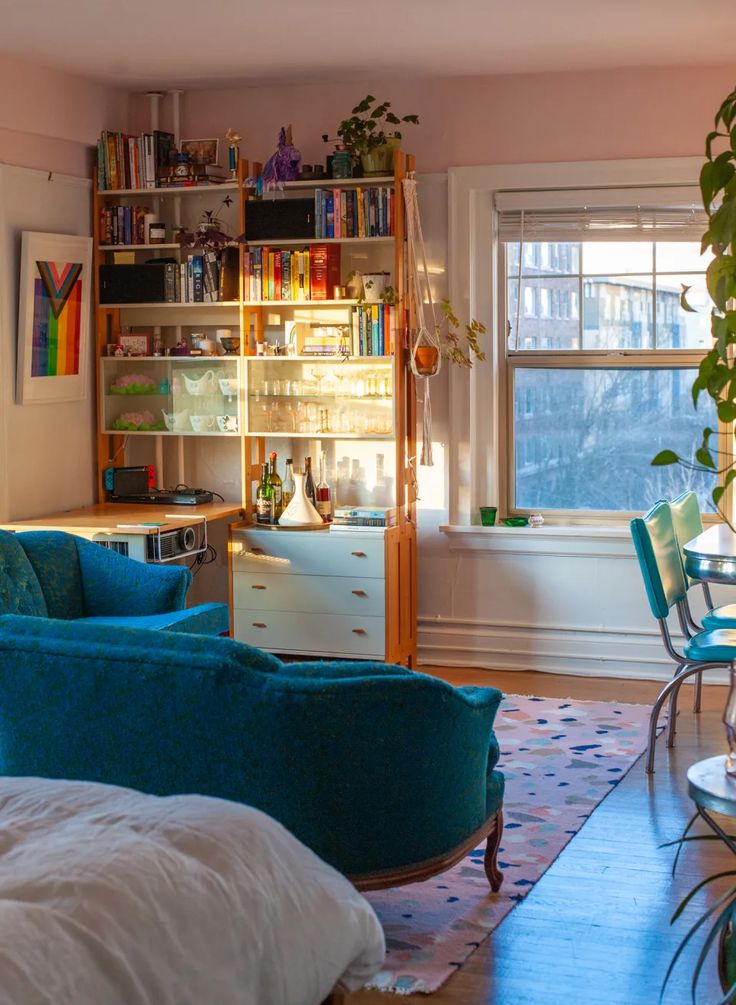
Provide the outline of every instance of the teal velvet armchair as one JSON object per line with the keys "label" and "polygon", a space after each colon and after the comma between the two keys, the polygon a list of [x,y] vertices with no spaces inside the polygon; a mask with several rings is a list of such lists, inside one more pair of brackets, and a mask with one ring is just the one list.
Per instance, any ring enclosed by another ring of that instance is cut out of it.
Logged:
{"label": "teal velvet armchair", "polygon": [[492,725],[502,695],[494,688],[459,688],[402,667],[367,662],[283,663],[269,654],[230,639],[149,631],[9,616],[0,619],[0,773],[90,780],[122,785],[154,794],[199,793],[251,804],[276,818],[312,849],[366,890],[424,878],[452,865],[487,836],[486,872],[494,890],[501,885],[496,856],[502,825],[503,776],[495,768],[500,753]]}
{"label": "teal velvet armchair", "polygon": [[149,565],[124,557],[72,534],[50,531],[11,533],[0,530],[0,614],[16,614],[56,619],[214,635],[228,632],[229,616],[227,605],[214,602],[185,609],[186,596],[193,577],[190,570],[180,566]]}

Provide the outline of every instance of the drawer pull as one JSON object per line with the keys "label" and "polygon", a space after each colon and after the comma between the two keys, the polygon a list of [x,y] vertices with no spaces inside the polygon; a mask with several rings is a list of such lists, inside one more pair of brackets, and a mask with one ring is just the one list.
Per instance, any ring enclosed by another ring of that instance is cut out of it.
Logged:
{"label": "drawer pull", "polygon": [[264,585],[258,584],[253,584],[250,589],[257,590],[265,590],[268,588]]}
{"label": "drawer pull", "polygon": [[354,634],[363,636],[367,634],[366,630],[363,628],[355,628],[351,630]]}
{"label": "drawer pull", "polygon": [[361,589],[355,589],[351,591],[353,595],[357,596],[358,597],[366,597],[367,595],[366,591]]}
{"label": "drawer pull", "polygon": [[253,621],[252,626],[258,628],[263,629],[267,628],[267,624],[262,622],[254,622]]}
{"label": "drawer pull", "polygon": [[355,557],[361,557],[359,558],[367,557],[366,553],[363,551],[353,551],[352,550],[351,555]]}

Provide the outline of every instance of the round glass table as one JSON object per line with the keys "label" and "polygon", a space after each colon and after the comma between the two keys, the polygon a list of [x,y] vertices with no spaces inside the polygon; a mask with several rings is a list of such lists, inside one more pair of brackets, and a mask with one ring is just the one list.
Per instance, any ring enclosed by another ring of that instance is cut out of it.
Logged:
{"label": "round glass table", "polygon": [[736,780],[725,773],[726,755],[721,755],[696,762],[687,771],[688,792],[696,807],[695,811],[736,855],[736,842],[720,826],[710,814],[715,813],[736,818]]}

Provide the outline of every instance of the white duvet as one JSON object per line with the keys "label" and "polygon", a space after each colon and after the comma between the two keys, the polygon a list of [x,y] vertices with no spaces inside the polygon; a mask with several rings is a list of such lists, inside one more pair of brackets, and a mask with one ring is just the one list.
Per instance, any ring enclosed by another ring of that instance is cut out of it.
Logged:
{"label": "white duvet", "polygon": [[317,857],[275,821],[256,810],[230,802],[198,796],[156,797],[106,785],[27,778],[0,779],[0,1004],[11,1005],[318,1005],[337,983],[349,990],[361,987],[380,967],[384,954],[383,933],[371,907],[342,876]]}

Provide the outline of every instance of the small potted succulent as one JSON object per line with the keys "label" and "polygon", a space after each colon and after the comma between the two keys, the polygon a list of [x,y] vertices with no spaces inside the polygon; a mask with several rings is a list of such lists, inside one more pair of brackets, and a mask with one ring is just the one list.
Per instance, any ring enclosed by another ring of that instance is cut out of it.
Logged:
{"label": "small potted succulent", "polygon": [[[399,147],[402,135],[397,127],[403,123],[418,124],[419,118],[414,114],[399,117],[392,111],[390,102],[376,103],[376,98],[369,94],[358,104],[352,110],[351,116],[341,121],[337,131],[337,141],[341,147],[350,152],[355,159],[361,159],[364,176],[386,175],[393,170],[393,152]],[[326,142],[330,142],[330,137],[325,133],[322,138]]]}

